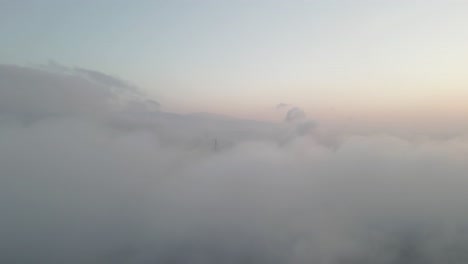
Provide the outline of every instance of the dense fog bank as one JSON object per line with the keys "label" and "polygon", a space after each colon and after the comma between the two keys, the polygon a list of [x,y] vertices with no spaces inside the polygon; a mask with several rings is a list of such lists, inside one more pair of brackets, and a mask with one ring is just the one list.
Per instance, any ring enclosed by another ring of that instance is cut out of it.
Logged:
{"label": "dense fog bank", "polygon": [[386,263],[464,263],[468,261],[468,162],[468,138],[460,136],[444,140],[411,141],[394,135],[327,135],[319,125],[308,119],[301,109],[294,107],[287,111],[284,125],[200,114],[184,115],[164,112],[158,102],[149,99],[134,86],[111,76],[80,68],[37,68],[2,65],[0,69],[0,232],[0,263],[319,263],[323,264]]}

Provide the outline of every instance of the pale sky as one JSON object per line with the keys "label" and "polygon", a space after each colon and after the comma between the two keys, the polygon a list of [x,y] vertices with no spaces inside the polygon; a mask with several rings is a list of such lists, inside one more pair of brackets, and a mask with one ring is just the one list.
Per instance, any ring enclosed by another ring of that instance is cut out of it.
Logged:
{"label": "pale sky", "polygon": [[162,104],[164,110],[179,112],[211,112],[258,119],[276,119],[274,106],[280,102],[302,107],[309,115],[321,117],[354,115],[366,118],[386,118],[393,120],[461,118],[468,113],[468,1],[356,1],[314,1],[310,0],[228,1],[191,1],[41,0],[0,0],[0,63],[25,65],[42,64],[52,60],[64,65],[88,68],[121,77],[138,85]]}

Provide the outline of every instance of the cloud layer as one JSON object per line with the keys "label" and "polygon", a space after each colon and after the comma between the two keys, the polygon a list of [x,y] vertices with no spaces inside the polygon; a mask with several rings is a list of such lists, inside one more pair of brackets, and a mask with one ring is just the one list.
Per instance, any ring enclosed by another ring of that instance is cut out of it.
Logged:
{"label": "cloud layer", "polygon": [[[323,143],[326,136],[315,133],[315,123],[305,122],[293,127],[258,122],[197,115],[179,115],[162,112],[139,92],[138,88],[88,70],[68,68],[64,71],[3,65],[0,69],[0,217],[0,262],[5,263],[302,263],[340,264],[345,263],[465,263],[468,259],[468,211],[467,176],[468,139],[461,137],[443,141],[412,142],[392,136],[347,136],[334,149]],[[219,151],[212,150],[215,138],[221,146]],[[132,102],[146,107],[132,107]]]}

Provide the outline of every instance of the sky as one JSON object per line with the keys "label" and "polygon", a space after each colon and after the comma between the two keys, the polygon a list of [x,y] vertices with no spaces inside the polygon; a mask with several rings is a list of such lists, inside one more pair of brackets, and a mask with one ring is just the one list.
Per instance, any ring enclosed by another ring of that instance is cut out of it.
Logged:
{"label": "sky", "polygon": [[26,65],[42,64],[52,61],[65,65],[94,69],[114,75],[136,84],[159,102],[165,110],[182,113],[209,112],[253,119],[279,120],[273,106],[282,103],[300,106],[310,115],[323,119],[350,118],[383,122],[405,122],[453,119],[453,123],[459,122],[468,109],[465,102],[468,97],[468,78],[465,72],[465,63],[468,59],[468,3],[464,1],[226,1],[114,1],[27,0],[19,1],[3,0],[0,12],[0,34],[2,41],[0,52],[0,63]]}
{"label": "sky", "polygon": [[468,60],[468,1],[252,1],[134,1],[0,0],[0,263],[141,264],[159,263],[222,264],[244,263],[267,264],[453,264],[468,263],[468,123],[465,116],[468,112],[465,64]]}

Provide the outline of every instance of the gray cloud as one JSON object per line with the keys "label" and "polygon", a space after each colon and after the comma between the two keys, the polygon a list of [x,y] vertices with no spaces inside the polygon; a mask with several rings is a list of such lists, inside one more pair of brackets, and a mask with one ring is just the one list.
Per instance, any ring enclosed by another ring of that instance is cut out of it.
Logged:
{"label": "gray cloud", "polygon": [[280,103],[278,104],[277,104],[275,108],[278,109],[282,109],[288,107],[289,107],[289,105],[284,103]]}
{"label": "gray cloud", "polygon": [[11,65],[0,65],[0,112],[4,114],[8,113],[12,114],[31,115],[58,115],[78,113],[98,113],[107,110],[114,95],[106,86],[91,83],[84,79],[77,76],[54,73],[27,67],[22,67]]}
{"label": "gray cloud", "polygon": [[39,117],[73,115],[81,115],[86,114],[95,116],[120,111],[130,110],[147,111],[158,111],[160,106],[158,102],[147,98],[135,87],[111,76],[80,68],[72,69],[56,64],[50,64],[39,67],[23,67],[12,65],[0,65],[0,113],[4,114],[19,115],[26,117]]}
{"label": "gray cloud", "polygon": [[72,70],[78,73],[80,73],[84,75],[91,80],[104,85],[112,87],[116,87],[137,92],[138,88],[137,87],[117,78],[97,71],[76,67]]}
{"label": "gray cloud", "polygon": [[[466,263],[468,246],[467,163],[468,139],[463,137],[417,144],[392,136],[347,136],[334,151],[316,142],[316,138],[327,137],[318,132],[315,123],[302,120],[294,133],[301,136],[292,138],[288,144],[278,145],[286,130],[283,126],[251,121],[167,113],[159,111],[115,110],[115,99],[120,97],[117,91],[74,75],[13,66],[0,66],[0,182],[0,263],[289,263],[293,264],[312,263],[326,264],[359,263]],[[215,153],[210,146],[214,137],[231,144],[229,148]],[[53,115],[28,124],[21,121],[25,114]],[[105,113],[98,118],[95,113]]]}
{"label": "gray cloud", "polygon": [[285,117],[285,121],[288,122],[293,122],[299,120],[304,119],[306,116],[305,112],[300,108],[298,107],[292,107],[292,108],[288,110]]}
{"label": "gray cloud", "polygon": [[317,125],[315,122],[311,121],[308,121],[301,123],[296,126],[296,134],[300,136],[303,136],[308,134],[312,132],[317,126]]}

